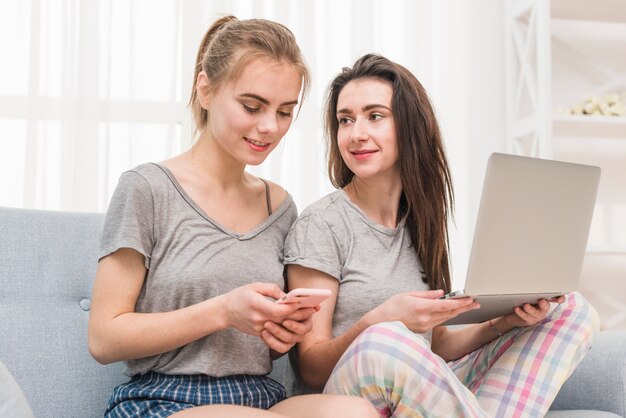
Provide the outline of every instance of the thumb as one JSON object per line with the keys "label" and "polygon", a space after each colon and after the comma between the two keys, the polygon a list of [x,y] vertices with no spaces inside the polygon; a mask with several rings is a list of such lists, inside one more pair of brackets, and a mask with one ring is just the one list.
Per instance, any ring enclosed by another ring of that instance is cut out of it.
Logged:
{"label": "thumb", "polygon": [[408,292],[410,296],[423,298],[430,299],[436,299],[440,297],[444,294],[443,290],[439,289],[435,290],[421,291],[414,291]]}
{"label": "thumb", "polygon": [[249,285],[250,289],[264,296],[269,297],[276,299],[280,299],[281,297],[285,295],[285,292],[276,285],[271,283],[263,283],[257,282]]}

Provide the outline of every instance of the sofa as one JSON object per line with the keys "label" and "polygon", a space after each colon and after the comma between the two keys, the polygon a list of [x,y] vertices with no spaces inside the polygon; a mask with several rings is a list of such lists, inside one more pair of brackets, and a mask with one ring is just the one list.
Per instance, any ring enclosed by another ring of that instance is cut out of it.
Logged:
{"label": "sofa", "polygon": [[[113,387],[126,379],[122,364],[100,365],[88,353],[86,336],[92,284],[97,264],[96,258],[102,214],[90,214],[7,208],[0,209],[0,417],[41,417],[86,418],[102,416]],[[551,418],[613,418],[626,416],[626,331],[602,331],[582,363],[563,387],[547,416]],[[279,381],[290,369],[285,357],[275,362],[272,376]]]}

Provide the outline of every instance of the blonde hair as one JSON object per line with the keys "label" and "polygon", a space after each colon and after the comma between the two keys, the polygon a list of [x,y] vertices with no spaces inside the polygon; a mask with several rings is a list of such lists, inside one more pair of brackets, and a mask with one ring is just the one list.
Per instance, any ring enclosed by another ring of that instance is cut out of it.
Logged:
{"label": "blonde hair", "polygon": [[202,108],[197,98],[196,83],[200,72],[204,71],[210,81],[210,91],[214,92],[222,85],[237,78],[241,73],[247,64],[259,58],[265,57],[293,65],[301,72],[303,84],[302,98],[306,97],[310,86],[310,73],[292,32],[283,25],[272,21],[261,19],[240,20],[233,16],[226,16],[214,22],[202,39],[197,55],[191,96],[189,103],[195,123],[195,132],[201,131],[207,124],[209,115],[206,109]]}

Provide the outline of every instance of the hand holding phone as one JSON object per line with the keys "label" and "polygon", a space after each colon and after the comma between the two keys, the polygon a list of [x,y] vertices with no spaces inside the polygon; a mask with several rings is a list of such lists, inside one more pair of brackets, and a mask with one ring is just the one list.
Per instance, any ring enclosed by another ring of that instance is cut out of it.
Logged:
{"label": "hand holding phone", "polygon": [[323,301],[329,297],[332,293],[329,289],[303,288],[298,288],[292,290],[275,302],[280,303],[296,303],[303,308],[314,307],[318,305]]}

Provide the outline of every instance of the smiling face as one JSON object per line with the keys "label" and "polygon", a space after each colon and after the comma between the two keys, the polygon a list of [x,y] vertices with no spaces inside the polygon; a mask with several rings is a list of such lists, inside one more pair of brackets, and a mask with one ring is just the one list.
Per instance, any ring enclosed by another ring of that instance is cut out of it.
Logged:
{"label": "smiling face", "polygon": [[243,164],[259,165],[278,144],[289,128],[293,119],[294,108],[297,104],[303,76],[295,66],[278,62],[269,58],[259,58],[249,63],[235,80],[228,82],[213,93],[209,93],[206,101],[203,105],[208,111],[207,135],[235,160]]}
{"label": "smiling face", "polygon": [[379,79],[370,78],[352,80],[344,86],[338,97],[337,104],[337,119],[339,123],[337,137],[339,150],[345,163],[355,176],[364,179],[386,175],[398,175],[398,147],[394,122],[391,106],[392,98],[392,87],[390,83]]}

